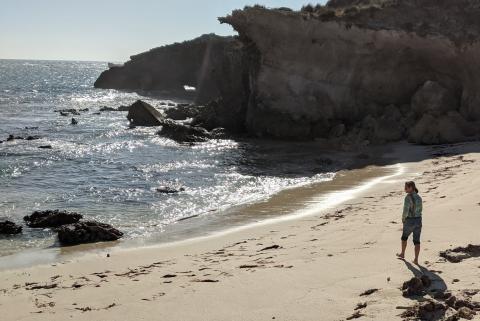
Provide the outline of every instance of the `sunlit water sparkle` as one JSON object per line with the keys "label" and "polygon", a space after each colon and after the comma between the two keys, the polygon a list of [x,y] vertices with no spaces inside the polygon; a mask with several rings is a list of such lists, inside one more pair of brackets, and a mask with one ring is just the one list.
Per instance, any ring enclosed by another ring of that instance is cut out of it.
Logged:
{"label": "sunlit water sparkle", "polygon": [[[333,177],[332,172],[342,164],[327,163],[322,155],[299,144],[220,140],[189,146],[180,145],[168,139],[157,136],[155,128],[143,128],[129,129],[125,112],[106,112],[96,115],[101,106],[116,107],[133,103],[136,99],[142,99],[162,110],[161,100],[141,96],[135,93],[94,89],[93,82],[106,67],[106,63],[96,62],[34,61],[0,60],[0,140],[5,140],[9,134],[22,136],[39,135],[42,139],[30,141],[17,140],[0,144],[0,219],[9,219],[22,224],[22,217],[38,209],[61,209],[80,212],[87,218],[109,223],[125,232],[127,240],[155,235],[174,229],[180,219],[200,215],[205,218],[194,223],[199,230],[227,210],[240,205],[262,201],[287,188],[329,180]],[[48,229],[32,229],[24,227],[23,235],[13,237],[0,237],[0,256],[19,252],[28,248],[45,248],[55,244],[55,233]],[[75,127],[70,124],[71,117],[64,117],[53,111],[62,108],[90,109],[75,118],[80,122]],[[184,192],[174,195],[159,194],[155,188],[161,185],[186,188]],[[51,145],[53,149],[38,149],[42,145]]]}

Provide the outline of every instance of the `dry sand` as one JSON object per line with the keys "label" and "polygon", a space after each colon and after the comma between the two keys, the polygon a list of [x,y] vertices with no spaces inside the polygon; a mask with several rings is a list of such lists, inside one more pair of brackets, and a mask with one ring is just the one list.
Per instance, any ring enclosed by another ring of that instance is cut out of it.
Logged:
{"label": "dry sand", "polygon": [[[456,295],[465,294],[473,301],[480,301],[480,267],[479,253],[468,254],[460,263],[452,263],[439,256],[439,252],[454,247],[480,243],[480,143],[424,148],[399,144],[391,160],[398,172],[373,181],[349,192],[332,193],[328,199],[330,206],[323,209],[308,207],[284,219],[273,220],[211,237],[140,249],[116,250],[86,255],[64,262],[0,272],[0,320],[206,320],[344,320],[356,313],[361,319],[376,320],[401,320],[402,307],[411,306],[431,296],[404,298],[399,287],[416,273],[425,273],[434,281],[430,289],[447,290]],[[403,181],[414,178],[424,200],[421,267],[412,266],[413,251],[410,239],[405,262],[394,257],[400,246]],[[367,304],[354,311],[358,303]],[[372,288],[371,294],[359,296]],[[480,320],[480,311],[474,318]]]}

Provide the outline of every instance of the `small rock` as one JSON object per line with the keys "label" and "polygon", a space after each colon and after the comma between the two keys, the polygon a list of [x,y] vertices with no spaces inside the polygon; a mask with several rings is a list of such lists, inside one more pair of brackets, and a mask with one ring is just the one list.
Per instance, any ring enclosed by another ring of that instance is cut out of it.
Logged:
{"label": "small rock", "polygon": [[37,140],[41,138],[41,137],[36,135],[34,136],[28,136],[24,139],[28,141],[34,140]]}
{"label": "small rock", "polygon": [[463,318],[468,320],[472,320],[476,314],[476,312],[471,309],[467,307],[463,307],[459,309],[457,313],[460,318]]}
{"label": "small rock", "polygon": [[77,125],[78,124],[78,120],[77,120],[74,118],[71,119],[71,124],[73,125]]}
{"label": "small rock", "polygon": [[105,106],[101,107],[99,110],[100,112],[111,111],[119,111],[115,108]]}
{"label": "small rock", "polygon": [[188,125],[182,124],[169,120],[162,123],[162,128],[157,134],[174,140],[181,143],[188,142],[203,142],[208,140],[212,138],[212,135],[205,129],[201,127],[196,127]]}
{"label": "small rock", "polygon": [[7,220],[5,221],[0,221],[0,234],[8,234],[12,235],[14,234],[18,234],[22,232],[22,226],[20,226],[16,224],[13,222]]}
{"label": "small rock", "polygon": [[178,193],[182,191],[185,191],[185,189],[183,188],[178,189],[178,190],[171,187],[165,186],[159,186],[161,187],[157,187],[156,190],[157,192],[167,194],[173,194]]}
{"label": "small rock", "polygon": [[38,148],[43,149],[50,149],[54,148],[50,145],[40,145],[42,146],[38,146]]}
{"label": "small rock", "polygon": [[448,306],[453,308],[455,305],[457,298],[455,296],[451,295],[448,299],[445,300],[445,302]]}

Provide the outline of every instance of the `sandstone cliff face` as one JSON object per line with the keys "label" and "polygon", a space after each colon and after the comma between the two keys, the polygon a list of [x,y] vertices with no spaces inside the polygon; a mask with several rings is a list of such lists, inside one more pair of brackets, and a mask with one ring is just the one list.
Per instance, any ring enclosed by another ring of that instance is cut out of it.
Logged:
{"label": "sandstone cliff face", "polygon": [[[472,138],[479,134],[478,123],[480,117],[480,5],[478,1],[409,0],[395,1],[331,0],[327,7],[307,8],[302,12],[266,9],[257,6],[235,11],[219,21],[233,25],[243,41],[258,48],[258,68],[250,77],[250,94],[246,120],[247,129],[252,133],[283,138],[305,138],[347,136],[350,141],[356,143],[364,141],[384,142],[409,137],[412,142],[433,143],[457,141]],[[419,90],[424,90],[418,94],[415,103],[413,98]]]}

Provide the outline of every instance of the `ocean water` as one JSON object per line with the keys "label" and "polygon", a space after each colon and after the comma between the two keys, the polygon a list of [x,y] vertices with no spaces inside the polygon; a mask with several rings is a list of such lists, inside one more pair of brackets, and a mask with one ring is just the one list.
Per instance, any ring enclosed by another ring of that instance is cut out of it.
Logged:
{"label": "ocean water", "polygon": [[[177,238],[185,238],[208,229],[209,225],[220,220],[225,227],[232,221],[243,206],[257,202],[265,202],[273,195],[285,189],[330,180],[341,164],[327,161],[323,155],[306,144],[251,140],[247,141],[216,140],[191,146],[182,145],[156,135],[157,128],[141,128],[129,129],[125,112],[104,112],[96,114],[101,106],[116,107],[133,103],[136,99],[142,99],[161,109],[162,98],[143,97],[139,94],[93,88],[94,81],[108,64],[100,62],[0,60],[0,140],[5,140],[10,133],[18,136],[39,135],[42,139],[30,141],[18,140],[0,143],[0,220],[7,219],[23,224],[22,218],[35,210],[56,209],[80,212],[87,218],[111,224],[125,232],[125,241],[132,240],[157,239],[164,234]],[[45,248],[57,246],[54,232],[49,229],[32,229],[24,226],[23,234],[16,236],[0,236],[0,257],[34,248]],[[53,110],[65,108],[90,109],[75,117],[79,125],[70,125],[71,117],[63,117]],[[186,188],[184,192],[174,195],[156,193],[156,187],[163,185]],[[54,149],[38,149],[42,145],[51,145]]]}

